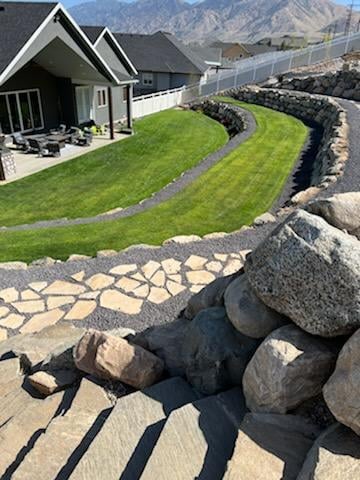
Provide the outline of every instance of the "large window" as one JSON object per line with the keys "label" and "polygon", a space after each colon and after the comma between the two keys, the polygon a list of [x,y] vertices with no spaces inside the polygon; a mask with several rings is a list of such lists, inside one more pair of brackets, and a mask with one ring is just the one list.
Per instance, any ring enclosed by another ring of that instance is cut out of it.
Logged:
{"label": "large window", "polygon": [[153,74],[151,73],[143,73],[142,76],[142,81],[143,85],[149,86],[153,86],[153,80],[154,82]]}
{"label": "large window", "polygon": [[41,105],[40,94],[39,90],[27,90],[4,93],[0,93],[0,133],[9,134],[16,132],[24,132],[44,128]]}

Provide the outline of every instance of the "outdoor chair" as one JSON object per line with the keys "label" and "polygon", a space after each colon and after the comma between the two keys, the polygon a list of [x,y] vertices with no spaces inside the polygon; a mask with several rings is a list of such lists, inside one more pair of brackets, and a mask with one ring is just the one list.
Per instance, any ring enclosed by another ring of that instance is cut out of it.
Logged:
{"label": "outdoor chair", "polygon": [[74,144],[76,144],[78,139],[81,137],[81,132],[79,128],[75,127],[71,127],[70,129],[66,131],[65,135],[67,136],[67,143]]}
{"label": "outdoor chair", "polygon": [[84,134],[77,139],[77,145],[82,146],[90,146],[92,142],[93,138],[93,135],[90,129],[84,129]]}
{"label": "outdoor chair", "polygon": [[22,150],[27,151],[29,147],[29,141],[20,133],[15,133],[12,135],[13,145]]}
{"label": "outdoor chair", "polygon": [[64,124],[60,124],[58,128],[59,129],[50,129],[50,134],[53,135],[65,135],[66,131],[66,125]]}
{"label": "outdoor chair", "polygon": [[61,148],[59,142],[51,141],[52,142],[47,142],[46,149],[47,147],[48,155],[51,155],[57,157],[61,156]]}
{"label": "outdoor chair", "polygon": [[47,147],[46,149],[47,144],[46,140],[43,138],[30,138],[28,139],[29,147],[29,151],[34,153],[38,153],[40,157],[41,156],[45,156],[47,152]]}

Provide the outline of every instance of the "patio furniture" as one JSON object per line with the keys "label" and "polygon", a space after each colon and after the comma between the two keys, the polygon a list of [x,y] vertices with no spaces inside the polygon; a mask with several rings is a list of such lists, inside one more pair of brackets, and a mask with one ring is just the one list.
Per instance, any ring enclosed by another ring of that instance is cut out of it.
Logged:
{"label": "patio furniture", "polygon": [[66,132],[66,125],[64,124],[60,124],[58,128],[59,129],[51,129],[50,132],[51,135],[64,135]]}
{"label": "patio furniture", "polygon": [[46,137],[46,140],[50,142],[55,142],[59,144],[60,146],[60,148],[65,148],[65,145],[68,138],[68,135],[66,134],[55,134],[51,135],[47,135]]}
{"label": "patio furniture", "polygon": [[17,149],[18,148],[22,150],[27,151],[29,147],[29,141],[20,133],[15,133],[12,135],[13,145],[15,145]]}
{"label": "patio furniture", "polygon": [[37,153],[40,155],[38,156],[43,156],[47,154],[47,141],[45,137],[40,137],[36,138],[32,137],[28,137],[29,149],[30,152]]}
{"label": "patio furniture", "polygon": [[51,142],[47,142],[46,146],[48,151],[48,155],[57,156],[55,157],[61,156],[61,147],[59,142],[53,141],[49,141]]}
{"label": "patio furniture", "polygon": [[79,137],[77,140],[77,145],[82,146],[90,146],[92,142],[93,138],[93,135],[91,131],[84,130],[84,132],[83,136]]}
{"label": "patio furniture", "polygon": [[74,144],[76,144],[77,140],[81,137],[81,131],[79,128],[75,127],[71,127],[70,129],[66,131],[67,141],[67,143]]}

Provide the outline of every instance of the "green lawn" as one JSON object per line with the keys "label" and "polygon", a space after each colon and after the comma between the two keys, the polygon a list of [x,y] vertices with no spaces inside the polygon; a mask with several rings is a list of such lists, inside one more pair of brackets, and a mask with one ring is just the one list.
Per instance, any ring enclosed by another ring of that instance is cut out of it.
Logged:
{"label": "green lawn", "polygon": [[8,226],[66,217],[73,218],[96,215],[118,207],[126,207],[134,204],[156,192],[182,173],[195,165],[209,154],[219,149],[229,140],[226,130],[218,123],[203,115],[189,111],[169,110],[145,118],[135,123],[136,135],[120,142],[104,147],[75,159],[0,188],[0,226]]}
{"label": "green lawn", "polygon": [[18,232],[4,232],[0,234],[0,260],[22,260],[29,261],[46,255],[64,259],[72,253],[94,254],[99,249],[111,248],[119,250],[132,244],[142,243],[159,244],[165,239],[178,234],[204,234],[216,231],[232,231],[246,224],[250,224],[255,217],[269,209],[281,192],[282,188],[296,161],[307,138],[308,129],[301,121],[289,116],[260,106],[237,103],[255,114],[258,129],[250,138],[180,193],[168,201],[143,213],[131,217],[99,224]]}

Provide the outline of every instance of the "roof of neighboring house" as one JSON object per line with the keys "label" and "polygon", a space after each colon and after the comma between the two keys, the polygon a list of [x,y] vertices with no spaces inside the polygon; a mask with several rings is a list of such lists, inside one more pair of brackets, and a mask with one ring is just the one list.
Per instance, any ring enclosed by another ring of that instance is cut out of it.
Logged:
{"label": "roof of neighboring house", "polygon": [[216,41],[212,43],[211,43],[210,47],[216,48],[220,48],[222,51],[223,53],[226,49],[227,50],[236,46],[238,46],[242,48],[242,44],[241,44],[237,42],[228,42]]}
{"label": "roof of neighboring house", "polygon": [[83,31],[87,36],[93,45],[96,42],[106,27],[104,26],[80,26]]}
{"label": "roof of neighboring house", "polygon": [[254,56],[266,53],[273,52],[279,50],[274,46],[270,46],[262,44],[245,44],[244,42],[243,47],[253,56]]}
{"label": "roof of neighboring house", "polygon": [[107,27],[103,26],[81,26],[81,28],[87,36],[96,49],[97,42],[103,37],[106,38],[110,46],[115,52],[120,60],[123,64],[130,76],[127,76],[118,72],[113,71],[121,82],[128,80],[132,80],[130,75],[135,75],[138,73],[135,67],[126,54],[114,36]]}
{"label": "roof of neighboring house", "polygon": [[19,2],[0,2],[0,73],[2,73],[9,64],[16,56],[39,27],[57,5],[57,3],[51,3],[33,2],[29,3]]}
{"label": "roof of neighboring house", "polygon": [[222,62],[222,50],[219,48],[206,47],[198,46],[190,46],[191,50],[206,63],[210,65],[221,66]]}
{"label": "roof of neighboring house", "polygon": [[168,33],[160,31],[152,35],[134,34],[114,33],[114,36],[138,71],[191,74],[202,75],[208,68],[204,61],[195,53],[172,35]]}

